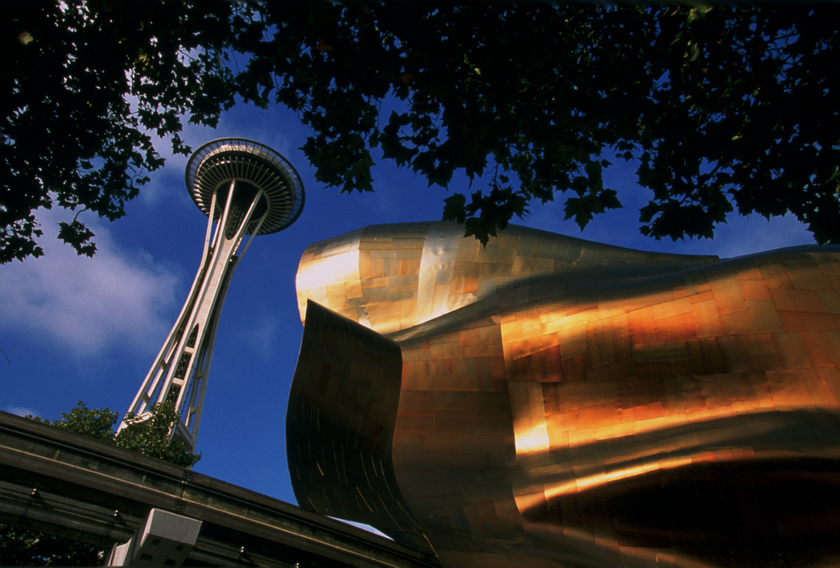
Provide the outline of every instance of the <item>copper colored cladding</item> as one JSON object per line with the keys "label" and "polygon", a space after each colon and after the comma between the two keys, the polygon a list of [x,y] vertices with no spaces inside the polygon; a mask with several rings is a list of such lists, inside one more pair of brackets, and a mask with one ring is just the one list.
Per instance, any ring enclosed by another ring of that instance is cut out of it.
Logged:
{"label": "copper colored cladding", "polygon": [[294,490],[302,508],[372,524],[406,545],[437,555],[445,566],[767,566],[840,565],[840,254],[833,248],[799,247],[728,260],[639,252],[513,226],[483,248],[454,225],[432,222],[370,227],[307,247],[297,272],[298,300],[306,324],[287,417],[287,448]]}

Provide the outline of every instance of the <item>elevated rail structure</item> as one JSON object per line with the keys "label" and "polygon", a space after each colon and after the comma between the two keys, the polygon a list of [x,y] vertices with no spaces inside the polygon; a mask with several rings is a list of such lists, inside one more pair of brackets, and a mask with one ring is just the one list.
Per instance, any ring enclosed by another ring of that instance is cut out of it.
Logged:
{"label": "elevated rail structure", "polygon": [[304,511],[295,506],[156,459],[9,414],[0,411],[0,523],[36,530],[100,546],[105,550],[128,541],[140,530],[153,509],[201,521],[201,527],[196,543],[183,565],[227,565],[323,567],[435,567],[440,565],[434,558],[424,557],[382,537],[326,517]]}

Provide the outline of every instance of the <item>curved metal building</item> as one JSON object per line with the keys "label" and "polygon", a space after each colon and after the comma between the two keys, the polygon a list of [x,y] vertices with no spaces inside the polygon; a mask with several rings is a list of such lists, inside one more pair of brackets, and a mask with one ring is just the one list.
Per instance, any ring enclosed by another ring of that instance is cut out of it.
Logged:
{"label": "curved metal building", "polygon": [[444,566],[471,567],[669,566],[673,567],[827,565],[840,563],[840,259],[837,247],[799,247],[732,259],[645,253],[511,225],[484,248],[455,225],[434,222],[370,227],[309,246],[301,259],[296,283],[304,333],[287,414],[287,452],[294,491],[301,508],[373,525],[400,542],[439,559]]}

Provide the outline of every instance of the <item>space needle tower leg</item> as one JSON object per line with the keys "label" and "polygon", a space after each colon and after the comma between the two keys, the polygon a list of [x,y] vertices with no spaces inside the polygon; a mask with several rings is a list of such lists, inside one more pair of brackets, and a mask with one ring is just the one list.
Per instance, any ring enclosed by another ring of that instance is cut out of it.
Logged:
{"label": "space needle tower leg", "polygon": [[128,417],[120,424],[119,430],[134,422],[141,422],[149,418],[155,403],[172,403],[181,416],[173,434],[183,438],[188,451],[195,450],[216,331],[225,296],[233,273],[256,235],[281,230],[295,221],[303,206],[303,187],[294,169],[276,152],[250,141],[238,139],[222,139],[202,146],[192,157],[187,171],[188,185],[195,201],[209,216],[201,263],[186,302],[155,361],[131,404]]}

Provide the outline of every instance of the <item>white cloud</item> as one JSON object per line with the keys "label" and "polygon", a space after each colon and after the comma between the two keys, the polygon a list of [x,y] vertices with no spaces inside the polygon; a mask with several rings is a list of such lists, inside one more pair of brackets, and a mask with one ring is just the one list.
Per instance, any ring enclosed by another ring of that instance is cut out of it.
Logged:
{"label": "white cloud", "polygon": [[41,414],[39,412],[33,409],[25,407],[17,406],[7,406],[3,407],[4,411],[17,416],[24,417],[29,415],[34,416],[38,416]]}
{"label": "white cloud", "polygon": [[277,347],[276,337],[280,328],[279,319],[263,312],[250,327],[249,332],[251,339],[250,343],[263,360],[269,360]]}
{"label": "white cloud", "polygon": [[94,355],[113,345],[131,342],[136,349],[151,349],[169,331],[172,307],[177,306],[176,289],[180,280],[174,273],[154,263],[147,252],[122,250],[113,240],[108,229],[97,219],[84,219],[95,233],[98,250],[94,258],[80,257],[69,247],[56,239],[56,224],[66,217],[66,211],[39,210],[38,216],[45,234],[38,240],[46,252],[43,257],[10,264],[2,268],[3,276],[0,280],[0,317],[7,332],[19,331],[47,338],[72,351],[76,358]]}

